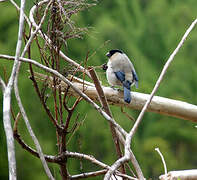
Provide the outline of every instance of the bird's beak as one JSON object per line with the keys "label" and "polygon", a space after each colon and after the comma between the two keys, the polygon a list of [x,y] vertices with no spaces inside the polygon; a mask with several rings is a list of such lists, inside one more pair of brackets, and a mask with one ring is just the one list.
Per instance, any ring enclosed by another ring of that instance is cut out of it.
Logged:
{"label": "bird's beak", "polygon": [[105,55],[108,57],[110,57],[111,56],[109,52]]}

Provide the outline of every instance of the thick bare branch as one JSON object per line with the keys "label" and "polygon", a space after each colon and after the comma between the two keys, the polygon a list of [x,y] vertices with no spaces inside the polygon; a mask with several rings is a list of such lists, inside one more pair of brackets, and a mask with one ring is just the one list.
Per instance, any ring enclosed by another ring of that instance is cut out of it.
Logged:
{"label": "thick bare branch", "polygon": [[[197,122],[197,106],[192,104],[187,103],[182,101],[156,96],[154,96],[147,110],[147,111],[152,112],[158,113],[164,115],[166,115],[196,122]],[[109,87],[102,86],[102,88],[107,99],[109,103],[115,105],[132,109],[136,109],[141,110],[150,96],[150,95],[142,93],[134,92],[132,92],[132,102],[129,104],[124,103],[123,98],[123,92],[118,91],[113,89]],[[88,96],[93,100],[95,101],[99,101],[98,97],[97,96],[97,92],[95,86],[91,83],[87,81],[83,81],[82,79],[74,77],[73,82],[73,83],[76,87],[82,91],[83,91],[84,87],[85,89],[84,93]],[[47,79],[48,76],[41,74],[36,73],[36,77],[42,79]],[[71,89],[69,89],[69,94],[73,95],[74,96],[79,96],[76,92]],[[60,82],[62,83],[61,85],[66,88],[67,86],[64,82]],[[50,81],[50,78],[47,80]],[[1,59],[1,54],[0,57]]]}
{"label": "thick bare branch", "polygon": [[[151,102],[146,111],[153,112],[161,114],[179,118],[196,122],[197,120],[197,106],[192,104],[191,104],[181,101],[171,99],[157,96],[154,96]],[[140,110],[145,104],[148,99],[149,99],[150,95],[142,93],[134,92],[132,92],[132,102],[129,104],[125,104],[123,100],[123,93],[119,91],[113,89],[109,87],[106,87],[102,86],[104,92],[109,104],[111,104],[129,108],[132,109],[136,109]],[[87,81],[85,81],[85,90],[86,88],[85,94],[95,101],[98,101],[97,94],[96,90],[93,84]],[[83,80],[76,78],[74,83],[73,84],[82,91],[84,87],[82,83],[84,81]],[[13,56],[4,55],[0,54],[0,58],[4,58],[6,59],[13,60]],[[69,89],[71,95],[77,96],[77,94],[71,89]],[[22,58],[20,58],[20,60],[25,62],[29,62],[28,59]]]}
{"label": "thick bare branch", "polygon": [[17,44],[16,49],[14,65],[13,64],[12,72],[7,85],[4,91],[3,98],[3,119],[4,129],[6,134],[7,148],[8,155],[9,173],[9,178],[10,180],[14,180],[17,179],[16,168],[15,150],[13,133],[12,129],[11,120],[10,113],[11,115],[11,92],[15,78],[16,74],[19,64],[19,58],[21,50],[22,42],[22,37],[24,25],[24,16],[25,0],[21,0],[21,8],[19,22],[19,27]]}
{"label": "thick bare branch", "polygon": [[171,171],[167,173],[169,174],[165,175],[162,175],[158,178],[161,180],[196,180],[197,178],[197,169],[192,169],[194,170],[187,170],[175,171]]}
{"label": "thick bare branch", "polygon": [[[197,106],[182,101],[174,100],[167,98],[156,96],[154,96],[147,110],[148,111],[170,116],[179,118],[196,122],[197,120]],[[142,109],[142,108],[147,100],[150,96],[150,95],[142,93],[134,92],[132,92],[133,99],[131,103],[131,104],[128,105],[123,102],[123,93],[119,91],[113,89],[109,87],[103,87],[105,86],[102,87],[109,104],[110,104],[127,107],[133,109]],[[85,94],[95,101],[98,101],[97,94],[96,90],[93,84],[87,81],[84,81],[85,85]],[[83,80],[76,78],[74,82],[73,83],[76,87],[82,91],[83,91],[84,87],[83,83],[82,85]],[[4,58],[6,59],[13,60],[13,56],[4,55],[0,54],[0,58]],[[75,95],[73,96],[78,96],[78,94],[74,91],[71,89],[69,89],[70,94]],[[30,62],[29,59],[24,58],[20,58],[20,60],[26,62]],[[45,78],[45,75],[41,74],[41,78]],[[66,86],[65,82],[61,85]]]}

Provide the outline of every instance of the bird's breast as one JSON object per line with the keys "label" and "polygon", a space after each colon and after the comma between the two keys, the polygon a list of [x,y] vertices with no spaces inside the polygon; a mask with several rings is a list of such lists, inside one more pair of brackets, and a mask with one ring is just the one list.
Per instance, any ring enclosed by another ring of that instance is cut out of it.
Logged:
{"label": "bird's breast", "polygon": [[117,86],[115,85],[121,86],[121,83],[117,78],[111,65],[111,63],[108,63],[108,68],[106,72],[107,79],[109,84],[113,86]]}

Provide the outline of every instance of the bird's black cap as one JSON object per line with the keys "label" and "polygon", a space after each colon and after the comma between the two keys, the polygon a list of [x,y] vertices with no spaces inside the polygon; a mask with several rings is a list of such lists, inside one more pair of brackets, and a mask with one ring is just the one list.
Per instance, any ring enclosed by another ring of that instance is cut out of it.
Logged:
{"label": "bird's black cap", "polygon": [[113,54],[117,53],[117,52],[122,54],[124,52],[118,49],[113,49],[115,50],[110,50],[106,55],[107,57],[111,57]]}

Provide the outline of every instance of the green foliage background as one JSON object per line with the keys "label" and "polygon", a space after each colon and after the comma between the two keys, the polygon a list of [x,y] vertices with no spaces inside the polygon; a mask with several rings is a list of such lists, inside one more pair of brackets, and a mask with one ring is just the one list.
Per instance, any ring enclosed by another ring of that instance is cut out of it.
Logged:
{"label": "green foliage background", "polygon": [[[143,0],[120,0],[106,1],[100,0],[96,6],[84,11],[73,17],[79,27],[89,27],[89,32],[85,35],[83,39],[77,39],[69,40],[67,48],[65,51],[68,56],[80,62],[83,62],[88,52],[92,55],[87,64],[97,66],[107,62],[105,55],[108,50],[115,48],[122,49],[130,58],[133,62],[139,77],[139,89],[133,91],[145,93],[150,93],[165,63],[169,56],[175,48],[188,27],[196,17],[197,8],[197,4],[196,0],[151,0],[147,1]],[[196,154],[197,146],[197,131],[194,127],[194,123],[188,122],[183,120],[150,113],[146,113],[144,118],[132,142],[132,147],[146,177],[156,179],[159,175],[163,173],[163,167],[159,155],[155,152],[154,148],[159,147],[165,158],[169,170],[196,168],[197,164],[197,158]],[[196,92],[197,86],[197,55],[196,51],[197,47],[197,28],[195,28],[190,35],[171,65],[157,93],[157,95],[188,102],[194,104],[197,102],[197,96]],[[82,125],[69,145],[68,150],[92,154],[100,160],[108,164],[113,163],[115,159],[114,148],[109,130],[108,123],[89,105],[85,102],[81,102],[74,117],[76,117],[77,112],[81,113],[80,120],[85,119]],[[28,66],[23,64],[19,79],[19,84],[23,102],[32,126],[40,142],[45,154],[56,154],[56,141],[55,130],[49,121],[41,106],[30,81],[27,72]],[[0,53],[5,54],[14,55],[16,44],[18,28],[18,14],[15,9],[8,1],[0,4],[1,15],[0,20]],[[16,147],[18,179],[22,180],[31,179],[47,179],[39,160],[25,152],[16,142]],[[2,119],[2,105],[0,111],[1,122],[0,123],[0,179],[8,179],[8,171],[6,145]],[[85,161],[80,162],[69,158],[69,172],[72,174],[94,170],[98,168]],[[131,128],[133,123],[123,115],[118,107],[111,107],[115,120],[128,130]],[[0,75],[6,79],[3,72],[5,68],[8,78],[13,63],[0,59]],[[34,147],[33,143],[27,132],[24,122],[20,120],[20,126],[19,131],[27,143]],[[60,179],[58,167],[50,163],[50,167],[56,178]],[[98,70],[99,76],[104,85],[107,85],[104,71]],[[140,111],[124,109],[131,115],[136,118]],[[37,49],[34,45],[32,47],[33,57],[39,60]],[[16,114],[18,109],[13,95],[12,104]],[[33,1],[27,1],[27,10],[33,5]],[[0,92],[0,99],[2,103],[2,92]],[[95,55],[92,54],[96,51]]]}

